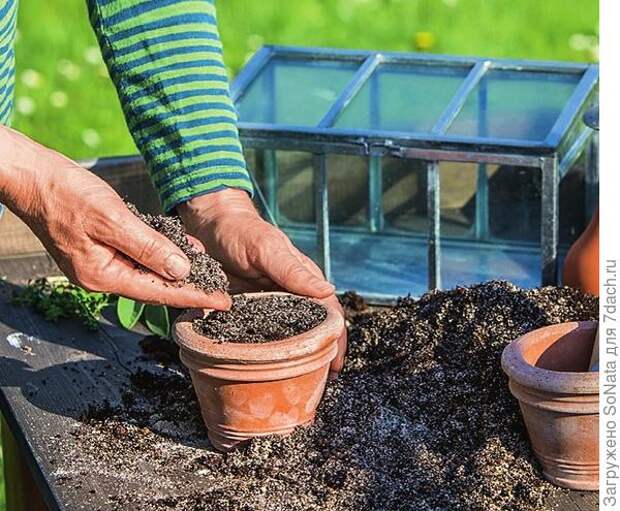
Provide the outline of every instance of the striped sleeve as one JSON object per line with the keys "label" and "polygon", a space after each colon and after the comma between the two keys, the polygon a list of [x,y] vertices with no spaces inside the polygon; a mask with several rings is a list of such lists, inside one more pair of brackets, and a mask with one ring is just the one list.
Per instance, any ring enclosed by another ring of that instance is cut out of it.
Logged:
{"label": "striped sleeve", "polygon": [[5,0],[5,2],[0,2],[0,124],[8,125],[11,117],[14,87],[14,67],[15,63],[13,46],[16,30],[17,6],[17,0]]}
{"label": "striped sleeve", "polygon": [[252,185],[246,167],[237,130],[237,115],[229,95],[227,72],[223,63],[222,48],[217,28],[214,0],[87,0],[91,20],[111,76],[116,86],[129,129],[146,162],[165,211],[170,211],[178,204],[196,196],[226,188],[240,188],[252,193]]}

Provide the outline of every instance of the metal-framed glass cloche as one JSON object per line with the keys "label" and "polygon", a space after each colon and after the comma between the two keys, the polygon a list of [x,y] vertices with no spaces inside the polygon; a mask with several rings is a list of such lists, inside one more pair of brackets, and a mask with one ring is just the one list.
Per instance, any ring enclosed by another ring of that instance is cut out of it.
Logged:
{"label": "metal-framed glass cloche", "polygon": [[[596,100],[599,73],[597,65],[308,48],[266,47],[258,51],[234,81],[231,92],[239,114],[241,139],[248,153],[260,203],[266,216],[285,230],[299,247],[313,256],[339,289],[354,288],[376,298],[422,293],[427,289],[504,277],[526,287],[558,281],[558,260],[562,253],[562,218],[566,217],[569,243],[598,201],[597,135],[581,121],[584,112]],[[563,187],[569,189],[565,207],[561,210]],[[566,179],[577,166],[579,178]]]}

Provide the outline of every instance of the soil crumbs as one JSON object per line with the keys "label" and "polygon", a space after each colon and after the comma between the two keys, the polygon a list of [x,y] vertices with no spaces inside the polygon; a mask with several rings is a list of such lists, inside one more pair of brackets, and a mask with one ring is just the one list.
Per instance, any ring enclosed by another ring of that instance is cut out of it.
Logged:
{"label": "soil crumbs", "polygon": [[357,315],[350,329],[349,352],[343,375],[328,385],[315,422],[285,438],[273,437],[253,440],[235,451],[222,455],[209,448],[190,380],[178,365],[162,372],[140,371],[131,376],[132,384],[121,405],[91,411],[70,438],[58,443],[63,457],[56,475],[69,488],[88,476],[113,489],[100,497],[105,504],[88,509],[162,511],[400,510],[431,511],[532,511],[550,509],[544,501],[563,492],[544,481],[530,449],[516,402],[511,396],[499,363],[503,348],[512,340],[530,330],[553,323],[597,319],[598,300],[567,288],[520,289],[508,283],[495,281],[472,287],[426,294],[419,301],[404,297],[394,309]]}
{"label": "soil crumbs", "polygon": [[229,283],[220,263],[207,254],[198,252],[187,239],[187,232],[180,218],[171,216],[145,214],[138,211],[135,205],[126,203],[131,212],[152,228],[165,236],[182,250],[191,263],[190,275],[182,282],[192,284],[208,293],[216,291],[227,291]]}
{"label": "soil crumbs", "polygon": [[327,314],[325,307],[309,299],[297,296],[275,295],[254,298],[241,295],[233,297],[233,305],[229,311],[216,311],[212,312],[202,319],[195,319],[193,325],[195,331],[210,338],[225,342],[261,343],[285,339],[310,330],[318,325],[326,318]]}

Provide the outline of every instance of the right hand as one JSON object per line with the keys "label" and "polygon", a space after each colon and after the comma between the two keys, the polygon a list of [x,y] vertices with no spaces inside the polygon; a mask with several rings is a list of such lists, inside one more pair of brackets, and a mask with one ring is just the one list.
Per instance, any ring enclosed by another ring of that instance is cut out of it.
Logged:
{"label": "right hand", "polygon": [[[0,128],[0,199],[32,229],[61,269],[71,281],[89,290],[113,293],[143,302],[162,304],[178,307],[228,309],[232,303],[229,295],[223,292],[207,294],[191,285],[178,286],[175,281],[184,279],[190,272],[190,262],[180,249],[164,236],[149,227],[130,212],[120,197],[107,183],[69,159],[36,143],[9,128]],[[136,262],[153,271],[147,272],[138,268]]]}

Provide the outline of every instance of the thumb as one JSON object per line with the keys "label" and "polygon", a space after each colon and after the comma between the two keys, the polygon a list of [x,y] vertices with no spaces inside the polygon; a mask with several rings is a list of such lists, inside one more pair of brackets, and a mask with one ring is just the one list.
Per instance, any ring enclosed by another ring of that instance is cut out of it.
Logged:
{"label": "thumb", "polygon": [[126,256],[165,278],[172,280],[181,280],[188,276],[190,271],[190,263],[184,252],[167,238],[150,227],[123,206],[124,211],[103,229],[99,229],[97,234],[99,239],[108,245],[120,251]]}

